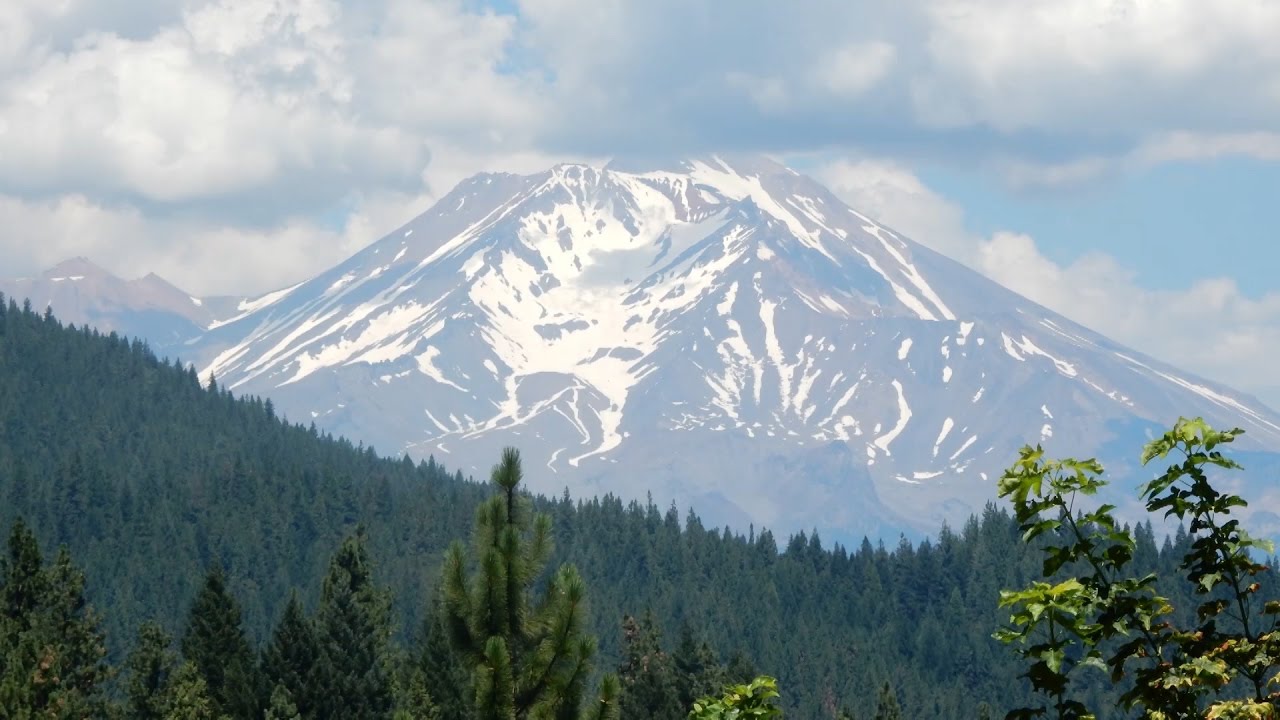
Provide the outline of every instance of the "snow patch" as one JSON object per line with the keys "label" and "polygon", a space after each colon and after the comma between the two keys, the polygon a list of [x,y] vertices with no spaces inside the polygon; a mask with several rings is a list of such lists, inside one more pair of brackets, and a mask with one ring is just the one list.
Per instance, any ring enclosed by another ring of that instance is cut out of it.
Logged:
{"label": "snow patch", "polygon": [[891,383],[896,392],[899,416],[895,426],[885,434],[875,439],[874,444],[886,453],[886,455],[890,455],[889,446],[902,432],[906,427],[912,416],[912,412],[906,400],[901,382],[895,379]]}
{"label": "snow patch", "polygon": [[934,444],[932,453],[933,457],[937,457],[939,453],[940,447],[954,427],[954,422],[951,417],[947,417],[944,421],[940,432]]}

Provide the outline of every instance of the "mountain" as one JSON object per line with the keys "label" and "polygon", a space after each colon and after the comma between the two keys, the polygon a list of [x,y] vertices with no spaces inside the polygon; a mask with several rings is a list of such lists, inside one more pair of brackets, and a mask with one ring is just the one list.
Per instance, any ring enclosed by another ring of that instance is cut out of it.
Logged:
{"label": "mountain", "polygon": [[146,338],[159,354],[173,356],[180,353],[185,342],[201,334],[220,317],[229,317],[241,300],[229,297],[197,298],[181,290],[153,273],[131,281],[122,280],[82,256],[63,262],[33,278],[0,279],[0,291],[11,297],[29,300],[35,308],[49,308],[64,322],[95,327],[104,332],[116,332],[122,335]]}
{"label": "mountain", "polygon": [[[1242,449],[1280,450],[1280,417],[1256,400],[1119,345],[992,282],[848,207],[817,182],[768,159],[714,157],[675,162],[561,165],[536,175],[489,173],[467,179],[425,213],[326,273],[263,298],[204,334],[191,347],[203,370],[236,391],[270,396],[282,413],[392,452],[439,459],[482,476],[503,444],[522,447],[534,490],[645,496],[692,505],[713,523],[819,530],[843,539],[933,531],[943,519],[958,523],[994,496],[995,479],[1023,443],[1044,443],[1051,454],[1097,454],[1122,477],[1137,477],[1137,444],[1181,414],[1200,414],[1215,424],[1245,427]],[[1274,486],[1258,484],[1251,496],[1262,507],[1280,502]],[[1131,485],[1115,499],[1132,507]]]}

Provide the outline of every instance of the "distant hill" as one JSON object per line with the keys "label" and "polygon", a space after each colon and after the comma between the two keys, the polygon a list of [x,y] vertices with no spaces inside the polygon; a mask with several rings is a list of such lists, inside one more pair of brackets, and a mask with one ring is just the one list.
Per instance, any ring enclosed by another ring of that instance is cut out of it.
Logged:
{"label": "distant hill", "polygon": [[20,301],[28,299],[37,310],[51,309],[63,322],[92,326],[105,333],[113,332],[132,337],[145,338],[151,347],[162,356],[174,357],[190,354],[183,344],[201,334],[222,319],[234,316],[243,299],[234,297],[195,297],[154,274],[131,280],[123,280],[85,258],[77,257],[58,264],[35,277],[0,278],[0,291]]}

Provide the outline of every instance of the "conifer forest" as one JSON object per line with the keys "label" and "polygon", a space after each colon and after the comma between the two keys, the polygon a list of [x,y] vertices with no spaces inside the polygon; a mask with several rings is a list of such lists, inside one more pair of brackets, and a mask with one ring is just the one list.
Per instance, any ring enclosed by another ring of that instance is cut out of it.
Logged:
{"label": "conifer forest", "polygon": [[[8,298],[0,301],[0,525],[7,538],[0,565],[0,718],[439,719],[590,718],[636,720],[729,717],[840,719],[1035,717],[1190,717],[1211,707],[1221,692],[1257,701],[1210,717],[1275,718],[1278,591],[1270,549],[1217,522],[1231,508],[1188,467],[1189,491],[1150,488],[1157,524],[1167,510],[1184,512],[1174,533],[1115,522],[1106,514],[1062,513],[1072,492],[1087,500],[1095,469],[1028,455],[1011,459],[1002,499],[958,527],[941,527],[925,542],[830,544],[813,532],[778,538],[767,529],[709,528],[688,509],[602,497],[536,496],[525,492],[519,447],[495,457],[492,477],[467,478],[436,461],[393,457],[278,416],[269,400],[238,396],[178,363],[159,359],[141,342],[70,325]],[[1169,441],[1205,462],[1217,462],[1229,439],[1194,427]],[[1177,682],[1145,673],[1146,651],[1127,644],[1146,635],[1169,667],[1200,667]]]}

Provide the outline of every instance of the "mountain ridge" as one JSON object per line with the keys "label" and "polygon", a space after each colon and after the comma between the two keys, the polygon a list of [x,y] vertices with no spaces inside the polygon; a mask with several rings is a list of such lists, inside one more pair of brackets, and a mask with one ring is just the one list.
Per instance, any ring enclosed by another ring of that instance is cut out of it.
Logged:
{"label": "mountain ridge", "polygon": [[[754,523],[789,530],[815,527],[841,538],[925,531],[978,510],[994,493],[994,478],[1023,442],[1044,442],[1054,453],[1077,454],[1141,437],[1183,413],[1202,412],[1220,424],[1246,424],[1257,449],[1280,450],[1280,418],[1259,403],[1108,340],[847,207],[818,182],[767,159],[712,156],[682,161],[614,161],[602,167],[567,163],[533,175],[486,173],[467,178],[424,213],[325,273],[240,307],[240,314],[214,324],[187,347],[202,372],[238,391],[270,396],[281,411],[393,452],[436,456],[479,475],[501,444],[522,444],[539,472],[535,490],[660,496],[694,506],[714,523]],[[1131,458],[1121,458],[1119,467],[1135,472]]]}

